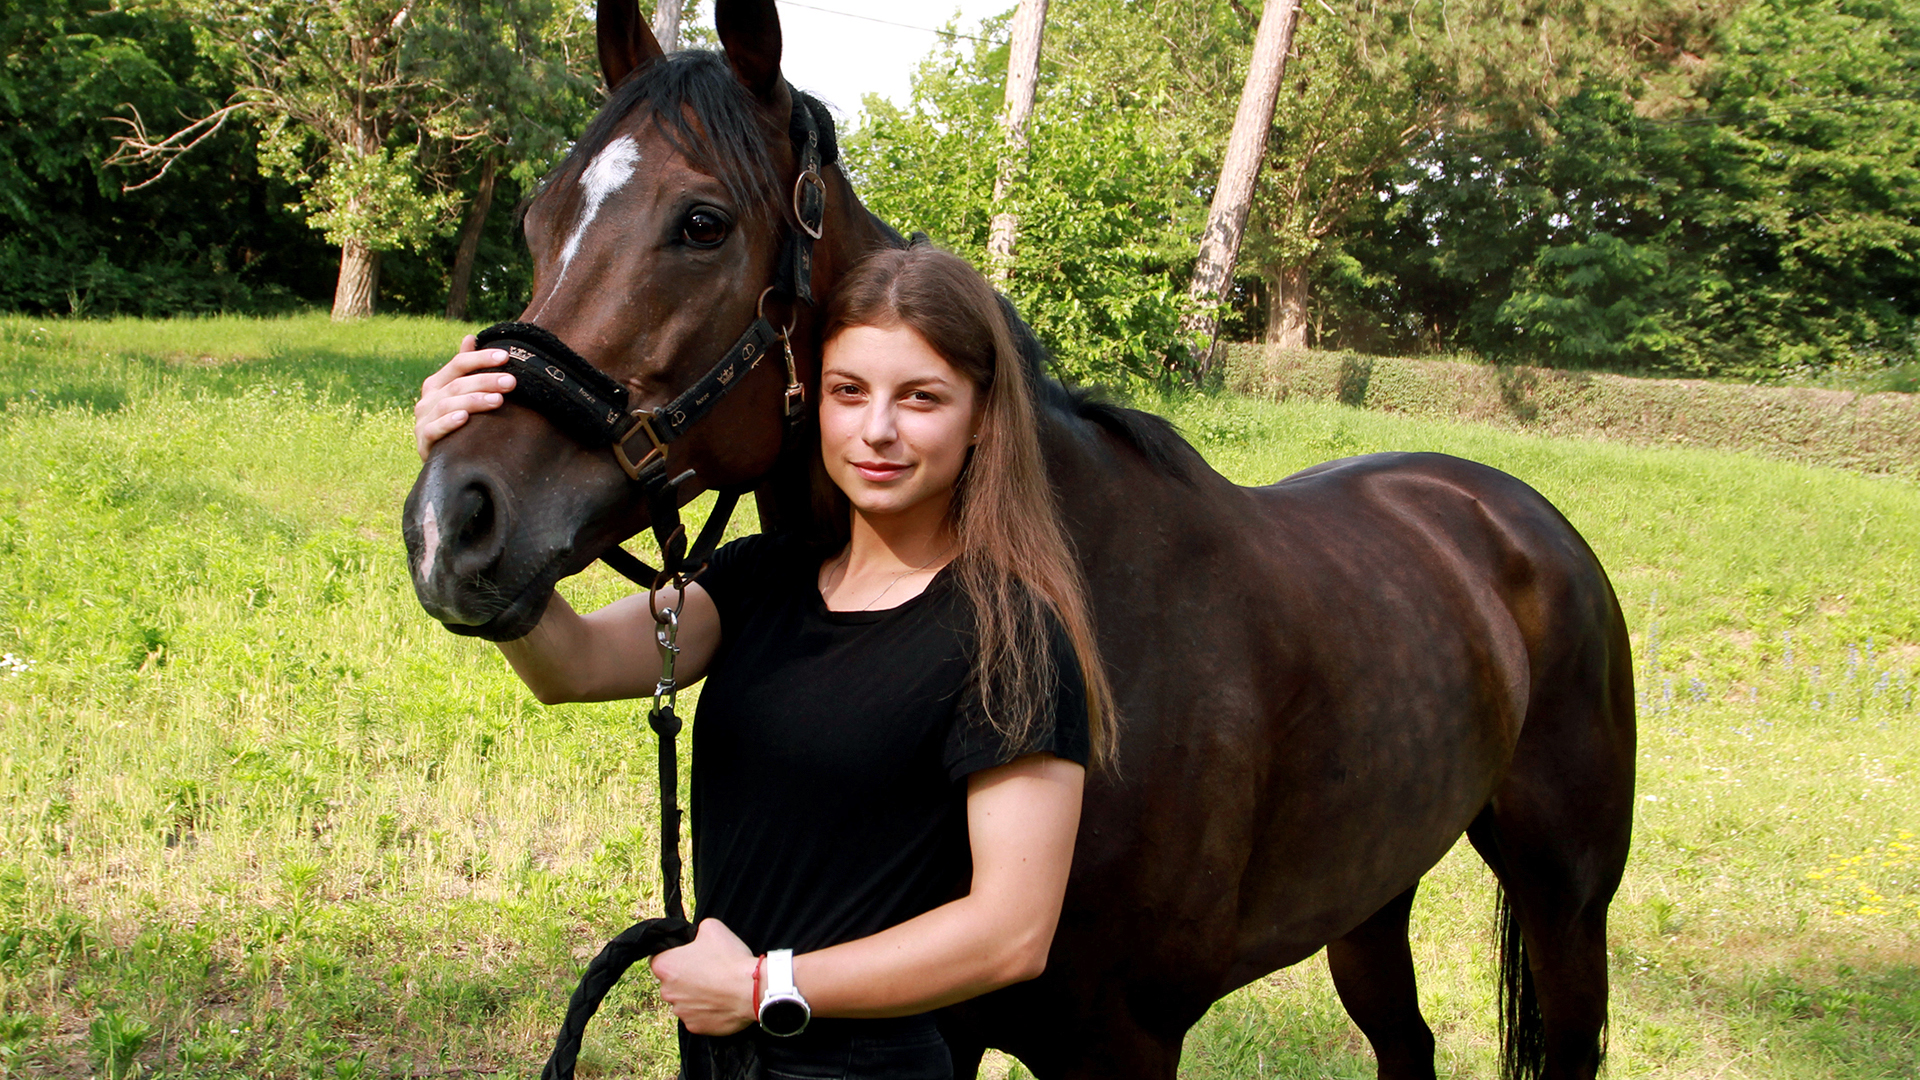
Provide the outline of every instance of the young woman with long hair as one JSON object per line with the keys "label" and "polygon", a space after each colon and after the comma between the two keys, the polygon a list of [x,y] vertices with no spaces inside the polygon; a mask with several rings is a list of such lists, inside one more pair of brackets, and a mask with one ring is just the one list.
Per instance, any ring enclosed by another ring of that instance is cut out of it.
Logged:
{"label": "young woman with long hair", "polygon": [[[1037,975],[1043,969],[1067,882],[1086,766],[1100,761],[1110,737],[1111,705],[1077,566],[1067,545],[1040,455],[1032,388],[993,290],[964,260],[926,245],[874,255],[852,271],[828,302],[822,365],[814,535],[756,535],[726,545],[686,594],[679,632],[681,678],[706,678],[691,744],[696,940],[653,959],[662,995],[691,1034],[727,1035],[759,1022],[758,1049],[771,1076],[792,1065],[812,1076],[946,1077],[952,1068],[928,1011]],[[647,596],[638,594],[583,617],[557,596],[532,634],[499,647],[542,702],[623,699],[649,693],[659,671]],[[421,449],[499,399],[498,361],[472,344],[426,384],[416,416]]]}

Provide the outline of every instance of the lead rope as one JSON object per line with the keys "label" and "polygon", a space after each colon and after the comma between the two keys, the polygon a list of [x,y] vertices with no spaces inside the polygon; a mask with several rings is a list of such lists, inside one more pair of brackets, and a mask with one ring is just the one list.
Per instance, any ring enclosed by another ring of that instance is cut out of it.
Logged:
{"label": "lead rope", "polygon": [[[722,489],[711,517],[688,549],[677,493],[693,472],[665,479],[666,444],[707,413],[745,367],[750,370],[777,342],[786,368],[781,458],[798,446],[806,415],[804,394],[791,345],[792,321],[782,330],[765,318],[767,295],[783,291],[799,304],[812,304],[812,243],[822,237],[828,191],[820,170],[838,157],[822,145],[820,128],[825,125],[831,142],[831,121],[813,114],[817,103],[794,91],[794,106],[788,130],[801,169],[791,194],[798,231],[790,231],[783,246],[780,284],[761,293],[756,320],[715,369],[666,407],[635,417],[632,426],[615,431],[624,393],[602,387],[600,393],[553,395],[532,404],[550,418],[559,417],[589,445],[608,441],[627,476],[644,485],[663,568],[657,573],[616,544],[601,559],[640,586],[652,578],[649,603],[663,666],[647,721],[658,741],[658,779],[661,802],[660,858],[665,916],[638,922],[610,941],[590,963],[571,997],[555,1047],[541,1073],[542,1080],[571,1080],[586,1025],[612,987],[634,963],[693,940],[694,930],[684,915],[679,847],[681,813],[677,797],[677,736],[683,724],[675,712],[678,624],[687,586],[706,569],[741,491]],[[757,1078],[761,1071],[750,1031],[723,1038],[691,1037],[681,1028],[683,1078],[689,1080]],[[590,383],[606,379],[552,335],[536,326],[503,324],[482,334],[537,339],[512,342],[508,354],[524,362],[553,361],[540,369],[559,386],[570,369]],[[652,446],[640,462],[631,461],[624,448],[637,432],[646,434]],[[659,590],[671,582],[676,600],[664,611],[656,604]]]}
{"label": "lead rope", "polygon": [[658,784],[661,800],[660,862],[666,917],[685,923],[681,881],[682,869],[679,847],[681,812],[677,802],[677,736],[683,724],[676,714],[677,684],[675,676],[679,619],[685,600],[685,590],[690,581],[676,570],[672,575],[675,600],[663,611],[657,606],[658,588],[649,594],[649,607],[656,624],[656,642],[661,658],[661,678],[657,681],[648,722],[658,741]]}
{"label": "lead rope", "polygon": [[[681,812],[678,802],[677,736],[683,724],[675,710],[677,695],[676,663],[680,650],[676,638],[687,587],[705,568],[705,557],[712,551],[706,543],[695,543],[702,564],[690,576],[681,557],[685,530],[677,525],[661,542],[666,568],[658,574],[649,595],[649,610],[656,623],[655,640],[661,656],[661,670],[647,721],[658,742],[658,782],[661,806],[660,859],[665,916],[636,923],[609,942],[591,962],[571,997],[553,1052],[543,1068],[541,1080],[571,1080],[586,1025],[612,987],[634,963],[691,941],[695,932],[685,917],[681,883],[682,869],[679,847]],[[674,591],[673,603],[663,608],[658,601],[661,590],[670,584]],[[702,534],[715,531],[710,525]]]}

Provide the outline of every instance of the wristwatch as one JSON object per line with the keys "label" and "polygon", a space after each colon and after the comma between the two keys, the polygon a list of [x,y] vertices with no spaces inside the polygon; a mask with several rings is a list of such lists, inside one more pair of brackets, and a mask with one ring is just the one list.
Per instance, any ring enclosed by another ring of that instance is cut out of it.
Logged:
{"label": "wristwatch", "polygon": [[768,1035],[787,1037],[799,1034],[807,1027],[811,1017],[810,1007],[795,985],[793,973],[793,951],[789,949],[770,950],[765,956],[764,969],[765,975],[757,1008],[759,1024]]}

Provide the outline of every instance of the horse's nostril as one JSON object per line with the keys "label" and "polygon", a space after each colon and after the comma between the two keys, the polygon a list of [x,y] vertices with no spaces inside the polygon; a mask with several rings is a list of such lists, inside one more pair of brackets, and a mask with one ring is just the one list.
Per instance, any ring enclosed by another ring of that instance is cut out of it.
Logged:
{"label": "horse's nostril", "polygon": [[491,494],[483,484],[476,482],[465,486],[451,502],[451,523],[457,523],[457,546],[462,549],[469,549],[484,541],[493,528],[495,517],[495,502]]}

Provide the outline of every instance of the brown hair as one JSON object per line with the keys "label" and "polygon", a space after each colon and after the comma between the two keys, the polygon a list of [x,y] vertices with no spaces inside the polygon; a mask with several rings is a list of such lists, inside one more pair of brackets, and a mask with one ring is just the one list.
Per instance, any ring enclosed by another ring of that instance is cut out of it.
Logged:
{"label": "brown hair", "polygon": [[[1026,746],[1050,707],[1057,662],[1046,615],[1057,617],[1075,651],[1085,686],[1093,762],[1104,762],[1111,744],[1112,692],[1099,655],[1079,566],[1067,541],[1041,457],[1034,399],[997,296],[979,272],[958,256],[923,244],[875,253],[854,267],[829,299],[822,338],[829,339],[851,326],[910,327],[976,388],[981,400],[982,434],[956,484],[949,512],[960,552],[954,561],[955,582],[972,609],[975,625],[974,686],[988,720],[1016,747]],[[815,490],[823,525],[843,535],[851,512],[844,496],[829,484]]]}

